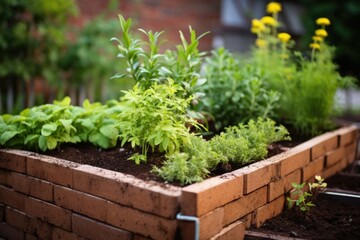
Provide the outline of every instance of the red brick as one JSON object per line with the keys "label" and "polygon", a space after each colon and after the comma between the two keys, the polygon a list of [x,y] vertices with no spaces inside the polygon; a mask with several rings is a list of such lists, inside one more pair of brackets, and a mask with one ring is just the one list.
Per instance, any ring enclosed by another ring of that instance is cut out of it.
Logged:
{"label": "red brick", "polygon": [[66,230],[71,230],[71,212],[67,210],[61,208],[49,203],[29,197],[26,199],[25,213],[35,218],[37,218],[45,222],[47,222],[53,224]]}
{"label": "red brick", "polygon": [[107,223],[119,228],[148,237],[156,239],[174,239],[177,227],[177,220],[171,220],[147,213],[131,208],[110,202],[108,202]]}
{"label": "red brick", "polygon": [[209,240],[233,240],[244,239],[245,235],[245,222],[244,222],[240,220],[235,222],[234,223],[229,225],[221,230],[221,232],[217,234]]}
{"label": "red brick", "polygon": [[26,156],[30,155],[30,152],[23,151],[19,150],[0,150],[0,168],[2,168],[22,173],[26,173]]}
{"label": "red brick", "polygon": [[251,227],[252,221],[252,213],[250,213],[248,214],[242,218],[241,217],[241,222],[242,220],[245,224],[245,228],[247,229]]}
{"label": "red brick", "polygon": [[273,163],[272,161],[266,160],[262,160],[264,161],[257,162],[250,165],[246,167],[239,169],[240,172],[244,174],[244,194],[247,194],[252,192],[270,183],[271,180],[274,179],[278,178],[277,163]]}
{"label": "red brick", "polygon": [[201,216],[242,196],[243,192],[243,175],[237,171],[235,171],[230,174],[226,174],[216,177],[211,178],[199,183],[193,184],[183,188],[182,194],[180,199],[181,211],[184,215]]}
{"label": "red brick", "polygon": [[51,239],[51,225],[29,216],[22,212],[8,207],[7,209],[6,207],[6,221],[9,225],[14,227],[24,232],[34,236],[38,238],[39,239]]}
{"label": "red brick", "polygon": [[22,211],[25,209],[25,205],[26,195],[19,193],[11,189],[7,188],[3,186],[0,186],[0,202],[5,204],[6,205],[17,209]]}
{"label": "red brick", "polygon": [[105,239],[108,240],[128,239],[132,239],[132,233],[116,228],[88,218],[73,213],[72,218],[72,224],[73,232],[80,236],[84,237],[91,240]]}
{"label": "red brick", "polygon": [[48,182],[21,174],[17,173],[13,173],[12,175],[13,181],[13,189],[19,192],[35,197],[45,201],[52,202],[53,202],[53,184],[52,184]]}
{"label": "red brick", "polygon": [[359,129],[357,126],[353,125],[350,125],[352,126],[342,128],[336,131],[339,134],[340,138],[340,146],[345,146],[350,144],[358,139],[359,135]]}
{"label": "red brick", "polygon": [[291,173],[277,181],[273,182],[271,182],[268,186],[268,202],[270,202],[284,194],[292,189],[292,182],[299,183],[302,181],[301,178],[301,171],[300,169]]}
{"label": "red brick", "polygon": [[256,216],[253,219],[254,222],[253,223],[257,228],[261,226],[267,220],[278,215],[282,212],[284,206],[285,198],[283,195],[275,200],[257,209],[257,210],[254,215]]}
{"label": "red brick", "polygon": [[314,160],[305,166],[303,170],[303,181],[307,181],[308,180],[316,175],[320,174],[324,168],[324,157],[319,157],[318,159]]}
{"label": "red brick", "polygon": [[5,239],[9,239],[24,240],[25,238],[25,234],[21,231],[15,228],[10,226],[3,222],[0,222],[0,237]]}
{"label": "red brick", "polygon": [[[200,235],[200,239],[208,239],[213,236],[220,232],[223,226],[222,221],[222,220],[224,216],[224,209],[222,208],[218,208],[213,211],[204,215],[199,218],[199,225],[200,229],[199,231]],[[183,239],[194,239],[195,233],[195,224],[193,221],[189,221],[181,220],[180,223],[181,235]]]}
{"label": "red brick", "polygon": [[179,208],[179,197],[181,194],[181,188],[165,184],[161,186],[157,183],[150,181],[144,181],[129,175],[86,165],[82,165],[74,171],[74,179],[77,179],[74,183],[74,189],[94,195],[121,204],[168,218],[174,218]]}
{"label": "red brick", "polygon": [[308,141],[308,142],[312,144],[311,153],[311,159],[313,160],[326,155],[326,153],[334,150],[339,147],[339,137],[333,132],[330,132],[323,134]]}
{"label": "red brick", "polygon": [[326,179],[334,175],[340,171],[344,168],[342,162],[339,162],[330,167],[324,170],[321,176],[325,179]]}
{"label": "red brick", "polygon": [[58,228],[54,226],[52,229],[52,235],[51,239],[54,240],[88,240],[74,233],[66,231],[60,228]]}
{"label": "red brick", "polygon": [[339,148],[326,154],[326,167],[328,167],[335,164],[336,163],[340,161],[344,158],[345,158],[345,147],[339,147]]}
{"label": "red brick", "polygon": [[80,166],[80,164],[56,158],[40,155],[32,156],[27,157],[27,171],[28,175],[64,186],[71,187],[73,186],[73,168]]}
{"label": "red brick", "polygon": [[353,162],[356,158],[357,157],[356,153],[357,149],[356,150],[357,144],[356,142],[353,143],[345,147],[345,155],[347,160],[349,164]]}
{"label": "red brick", "polygon": [[224,218],[223,225],[227,225],[231,223],[240,219],[258,208],[266,204],[267,202],[267,187],[265,186],[247,195],[245,195],[241,198],[230,203],[224,206],[224,211],[225,215]]}
{"label": "red brick", "polygon": [[59,186],[55,186],[54,191],[54,199],[57,206],[71,210],[74,212],[82,214],[93,218],[102,221],[106,221],[107,217],[107,200],[103,199],[84,193],[67,188]]}
{"label": "red brick", "polygon": [[0,185],[9,186],[7,187],[12,187],[12,172],[4,169],[0,169]]}
{"label": "red brick", "polygon": [[280,164],[280,176],[283,177],[287,175],[296,170],[300,169],[304,166],[310,162],[310,149],[311,145],[306,142],[293,148],[283,153],[278,155],[279,160]]}
{"label": "red brick", "polygon": [[346,168],[348,166],[350,166],[348,165],[352,163],[349,163],[347,159],[345,158],[341,160],[341,168],[342,170]]}

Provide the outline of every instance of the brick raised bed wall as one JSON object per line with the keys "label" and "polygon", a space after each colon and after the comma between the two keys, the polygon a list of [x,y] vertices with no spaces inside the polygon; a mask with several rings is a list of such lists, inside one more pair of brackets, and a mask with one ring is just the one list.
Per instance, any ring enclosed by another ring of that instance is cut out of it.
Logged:
{"label": "brick raised bed wall", "polygon": [[311,180],[318,173],[327,179],[353,162],[357,152],[358,130],[354,125],[321,135],[283,153],[232,172],[197,183],[183,188],[143,181],[128,175],[95,167],[89,166],[18,150],[0,150],[0,237],[7,239],[172,239],[180,233],[183,239],[193,239],[195,229],[193,222],[175,220],[178,213],[198,217],[200,222],[200,239],[241,239],[244,235],[245,229],[251,225],[260,226],[268,219],[281,213],[285,200],[285,195],[291,188],[291,182],[299,182]]}

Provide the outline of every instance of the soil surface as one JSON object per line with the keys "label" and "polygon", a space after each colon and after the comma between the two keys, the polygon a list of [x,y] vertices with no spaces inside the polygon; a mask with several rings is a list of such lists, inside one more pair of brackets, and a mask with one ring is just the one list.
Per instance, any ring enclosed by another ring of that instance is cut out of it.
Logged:
{"label": "soil surface", "polygon": [[[152,152],[148,152],[148,158],[146,163],[136,164],[131,160],[126,160],[133,154],[141,151],[138,149],[132,149],[130,145],[126,144],[122,147],[118,146],[110,149],[102,149],[87,143],[83,143],[79,144],[64,144],[56,149],[42,153],[42,154],[59,158],[83,164],[86,164],[131,175],[144,180],[153,180],[163,184],[165,181],[150,171],[154,165],[160,167],[165,158],[164,153]],[[278,154],[297,144],[296,142],[284,142],[278,143],[271,144],[268,148],[268,157]],[[241,167],[241,166],[227,164],[226,166],[219,166],[214,172],[210,173],[209,177],[225,173]],[[178,183],[175,182],[170,184],[178,186]]]}

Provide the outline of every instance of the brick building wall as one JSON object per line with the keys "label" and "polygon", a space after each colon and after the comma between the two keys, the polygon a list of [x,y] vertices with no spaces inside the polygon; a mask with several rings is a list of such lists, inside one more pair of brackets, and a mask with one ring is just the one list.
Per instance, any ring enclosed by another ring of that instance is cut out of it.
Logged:
{"label": "brick building wall", "polygon": [[[134,25],[134,29],[141,28],[145,30],[160,31],[165,31],[162,40],[167,39],[163,46],[171,48],[176,44],[180,44],[179,34],[179,30],[183,32],[187,38],[188,34],[188,28],[190,24],[198,35],[208,31],[211,32],[201,39],[199,48],[202,50],[210,50],[212,46],[213,37],[220,24],[220,0],[170,0],[119,0],[119,9],[108,15],[111,18],[117,18],[117,14],[121,14],[127,18],[132,18]],[[75,20],[79,25],[92,18],[102,11],[106,9],[109,1],[99,0],[76,0],[79,8],[79,17]]]}

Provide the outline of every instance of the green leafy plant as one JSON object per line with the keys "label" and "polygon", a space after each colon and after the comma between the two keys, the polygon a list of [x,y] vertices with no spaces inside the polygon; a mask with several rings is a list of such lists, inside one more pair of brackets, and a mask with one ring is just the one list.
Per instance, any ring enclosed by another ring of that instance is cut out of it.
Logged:
{"label": "green leafy plant", "polygon": [[267,148],[270,143],[290,139],[287,130],[282,126],[275,126],[275,122],[269,119],[264,119],[260,118],[256,120],[251,120],[246,124],[242,124],[227,128],[224,132],[208,141],[206,141],[201,137],[193,135],[190,136],[190,142],[182,146],[180,151],[172,154],[167,154],[167,158],[161,167],[154,167],[153,171],[163,178],[168,181],[178,181],[182,184],[201,181],[207,176],[209,172],[216,169],[221,165],[232,163],[242,166],[249,163],[260,160],[266,157],[267,153]]}
{"label": "green leafy plant", "polygon": [[199,40],[204,34],[197,37],[195,31],[189,26],[190,36],[190,41],[188,42],[180,30],[181,45],[176,46],[177,51],[171,50],[167,50],[165,54],[160,52],[160,37],[163,32],[154,32],[140,29],[138,30],[146,36],[147,42],[138,38],[134,38],[131,33],[131,19],[126,20],[119,14],[120,25],[122,34],[122,38],[112,38],[118,45],[119,52],[118,57],[126,60],[128,67],[126,73],[119,73],[113,76],[113,78],[119,78],[128,77],[134,79],[140,88],[148,89],[154,84],[161,84],[165,83],[171,78],[175,83],[183,87],[183,91],[178,91],[178,94],[185,94],[185,97],[196,96],[196,90],[198,86],[204,83],[204,79],[201,78],[199,73],[203,57],[205,53],[199,52],[198,48]]}
{"label": "green leafy plant", "polygon": [[239,125],[226,128],[225,131],[210,140],[210,144],[213,151],[217,152],[217,154],[223,158],[219,160],[224,163],[231,162],[243,165],[265,158],[268,152],[267,148],[270,143],[286,140],[290,140],[289,134],[285,127],[281,126],[276,126],[274,120],[259,118],[256,121],[252,119],[247,124],[241,123]]}
{"label": "green leafy plant", "polygon": [[181,147],[189,142],[189,126],[200,126],[194,120],[186,116],[186,110],[189,105],[191,98],[184,99],[176,94],[184,89],[180,86],[175,84],[170,79],[167,84],[155,84],[151,87],[147,89],[140,88],[138,83],[132,90],[126,91],[122,99],[124,103],[124,109],[119,115],[119,127],[121,130],[120,136],[123,146],[126,142],[130,142],[132,147],[141,147],[142,151],[142,155],[135,155],[131,157],[137,164],[141,161],[145,161],[149,147],[153,151],[158,150],[170,154],[174,153],[179,151]]}
{"label": "green leafy plant", "polygon": [[118,126],[118,119],[117,117],[123,109],[120,103],[116,101],[110,101],[104,105],[100,103],[93,103],[91,104],[89,100],[85,100],[83,104],[83,108],[75,115],[74,120],[74,125],[77,130],[77,134],[80,138],[82,142],[89,142],[104,149],[110,148],[116,146],[118,142],[118,137],[120,133]]}
{"label": "green leafy plant", "polygon": [[66,98],[61,101],[55,101],[54,104],[48,104],[23,110],[19,115],[2,115],[0,127],[2,131],[0,138],[0,144],[6,147],[14,147],[25,146],[30,149],[38,149],[45,151],[48,149],[54,149],[59,143],[66,142],[71,142],[73,143],[80,142],[80,138],[75,135],[76,131],[72,121],[73,112],[76,108],[70,106],[70,98]]}
{"label": "green leafy plant", "polygon": [[288,208],[290,209],[296,206],[300,211],[305,212],[309,212],[311,208],[315,206],[313,203],[313,201],[318,194],[324,191],[327,185],[328,184],[324,182],[324,179],[317,175],[315,178],[316,182],[314,183],[310,183],[308,184],[309,190],[305,192],[304,188],[306,183],[305,182],[300,184],[294,183],[292,183],[293,189],[290,193],[290,197],[287,197]]}
{"label": "green leafy plant", "polygon": [[18,115],[5,114],[0,117],[0,145],[5,147],[18,148],[24,148],[44,151],[54,149],[63,143],[67,143],[90,142],[95,145],[104,148],[114,147],[117,143],[119,133],[117,116],[122,109],[120,105],[116,102],[108,103],[106,106],[99,103],[90,104],[89,101],[84,101],[84,108],[70,105],[71,101],[70,97],[66,97],[61,101],[56,101],[52,104],[47,104],[25,109]]}
{"label": "green leafy plant", "polygon": [[206,83],[201,86],[201,90],[206,94],[199,103],[199,107],[202,111],[209,112],[214,118],[216,130],[220,131],[228,126],[235,125],[249,121],[250,119],[273,117],[279,100],[280,94],[277,92],[269,89],[261,72],[257,72],[250,64],[243,63],[232,54],[222,47],[217,50],[213,50],[211,56],[206,58],[206,65],[204,70],[205,78],[207,79]]}

